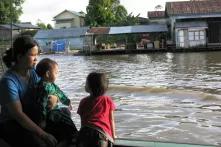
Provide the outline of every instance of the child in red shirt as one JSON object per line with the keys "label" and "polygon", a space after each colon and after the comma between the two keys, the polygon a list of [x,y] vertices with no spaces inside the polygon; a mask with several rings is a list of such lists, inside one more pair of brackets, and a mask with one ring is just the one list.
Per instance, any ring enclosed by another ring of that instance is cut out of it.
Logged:
{"label": "child in red shirt", "polygon": [[108,86],[108,80],[105,75],[106,74],[102,73],[93,72],[88,75],[86,82],[85,90],[90,94],[89,96],[81,100],[77,113],[80,115],[81,121],[81,128],[79,133],[78,142],[79,147],[107,147],[112,146],[115,136],[115,127],[114,116],[113,111],[115,110],[115,106],[110,96],[108,96],[104,95],[107,90]]}

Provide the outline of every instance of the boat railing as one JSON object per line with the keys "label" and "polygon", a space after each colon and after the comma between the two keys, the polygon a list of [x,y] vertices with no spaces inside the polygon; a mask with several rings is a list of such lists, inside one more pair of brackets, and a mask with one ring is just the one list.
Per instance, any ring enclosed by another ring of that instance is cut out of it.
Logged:
{"label": "boat railing", "polygon": [[214,145],[206,145],[196,144],[184,143],[168,142],[153,141],[141,140],[131,139],[121,138],[117,138],[115,141],[114,146],[112,147],[217,147]]}

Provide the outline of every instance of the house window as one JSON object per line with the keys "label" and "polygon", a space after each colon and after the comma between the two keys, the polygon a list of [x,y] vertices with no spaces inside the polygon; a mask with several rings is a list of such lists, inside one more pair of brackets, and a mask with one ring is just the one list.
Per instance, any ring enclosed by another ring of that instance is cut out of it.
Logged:
{"label": "house window", "polygon": [[195,31],[194,34],[195,40],[199,40],[199,31]]}
{"label": "house window", "polygon": [[184,30],[178,30],[178,43],[180,47],[184,47]]}
{"label": "house window", "polygon": [[188,32],[189,46],[193,46],[204,45],[205,43],[205,31],[203,30],[192,30]]}
{"label": "house window", "polygon": [[194,41],[199,40],[204,40],[205,38],[205,33],[202,29],[201,31],[190,31],[188,32],[189,40],[191,41],[192,40],[196,40]]}
{"label": "house window", "polygon": [[205,40],[205,32],[204,31],[200,31],[200,40]]}
{"label": "house window", "polygon": [[194,32],[189,32],[189,40],[194,40]]}

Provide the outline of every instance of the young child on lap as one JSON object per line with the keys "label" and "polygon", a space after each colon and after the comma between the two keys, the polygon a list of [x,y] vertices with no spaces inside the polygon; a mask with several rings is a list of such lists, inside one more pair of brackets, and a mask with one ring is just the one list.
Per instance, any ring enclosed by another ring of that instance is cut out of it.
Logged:
{"label": "young child on lap", "polygon": [[44,58],[37,64],[36,68],[36,72],[41,79],[37,86],[35,90],[35,96],[34,96],[36,104],[36,107],[33,112],[35,115],[31,114],[33,121],[34,121],[38,124],[56,137],[56,139],[60,140],[68,138],[71,139],[76,134],[77,130],[71,118],[71,114],[70,110],[72,109],[71,102],[70,100],[58,86],[54,83],[57,77],[58,71],[58,65],[55,61],[48,58]]}

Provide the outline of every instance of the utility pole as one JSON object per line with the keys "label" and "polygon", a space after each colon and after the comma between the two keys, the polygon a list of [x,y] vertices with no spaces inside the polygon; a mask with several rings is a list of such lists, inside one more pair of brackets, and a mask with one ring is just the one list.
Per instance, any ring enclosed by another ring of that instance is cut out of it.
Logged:
{"label": "utility pole", "polygon": [[[10,20],[11,32],[11,41],[10,39],[11,43],[11,47],[13,47],[13,0],[10,0],[10,18],[11,22]],[[12,49],[12,51],[13,51],[13,50]],[[14,55],[14,52],[13,53]]]}

